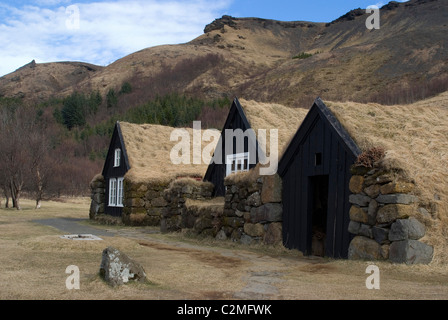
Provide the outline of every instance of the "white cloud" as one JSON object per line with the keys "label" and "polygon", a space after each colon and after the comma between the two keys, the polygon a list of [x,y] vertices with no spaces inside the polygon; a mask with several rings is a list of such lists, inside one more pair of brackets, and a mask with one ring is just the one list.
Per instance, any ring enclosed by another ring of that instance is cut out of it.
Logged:
{"label": "white cloud", "polygon": [[229,6],[230,0],[211,1],[201,0],[179,0],[163,1],[159,0],[139,1],[129,1],[123,0],[74,4],[79,11],[79,28],[73,28],[74,11],[66,11],[64,4],[71,4],[68,0],[39,0],[40,6],[26,6],[17,8],[0,5],[0,67],[0,76],[13,71],[34,59],[39,63],[57,61],[82,61],[102,65],[106,65],[126,55],[144,48],[162,44],[173,44],[186,42],[201,34],[206,24],[219,17],[221,11]]}

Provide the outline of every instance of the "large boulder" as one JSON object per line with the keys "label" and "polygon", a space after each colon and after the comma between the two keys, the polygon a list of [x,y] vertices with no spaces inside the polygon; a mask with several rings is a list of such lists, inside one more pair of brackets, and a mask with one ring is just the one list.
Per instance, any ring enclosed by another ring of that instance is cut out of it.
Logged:
{"label": "large boulder", "polygon": [[349,246],[348,254],[348,258],[354,260],[360,259],[363,260],[378,260],[383,259],[381,248],[380,244],[374,240],[363,236],[354,237]]}
{"label": "large boulder", "polygon": [[100,267],[100,275],[109,285],[113,286],[117,286],[122,285],[131,281],[144,282],[146,279],[146,274],[142,266],[117,249],[112,247],[108,247],[102,251],[102,259]]}
{"label": "large boulder", "polygon": [[393,241],[406,240],[406,239],[417,240],[421,238],[425,235],[425,226],[415,218],[412,217],[408,219],[399,219],[394,222],[391,227],[389,238],[389,240]]}
{"label": "large boulder", "polygon": [[399,263],[412,264],[429,264],[432,260],[434,251],[432,246],[428,245],[417,240],[403,240],[401,241],[395,241],[390,245],[389,258],[391,262]]}

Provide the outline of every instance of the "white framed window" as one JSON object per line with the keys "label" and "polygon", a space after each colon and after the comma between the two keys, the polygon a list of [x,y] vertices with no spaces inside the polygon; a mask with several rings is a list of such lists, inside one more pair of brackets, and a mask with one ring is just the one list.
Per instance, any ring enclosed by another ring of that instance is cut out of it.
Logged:
{"label": "white framed window", "polygon": [[124,178],[111,178],[109,181],[109,206],[114,207],[123,207],[123,182]]}
{"label": "white framed window", "polygon": [[233,173],[240,172],[249,171],[249,153],[238,153],[240,154],[236,154],[228,155],[226,161],[226,176],[227,176]]}
{"label": "white framed window", "polygon": [[117,181],[117,205],[118,207],[122,207],[123,205],[123,182],[124,178],[118,178]]}
{"label": "white framed window", "polygon": [[117,179],[113,178],[112,177],[109,181],[109,206],[116,206],[117,196]]}
{"label": "white framed window", "polygon": [[118,167],[120,166],[121,156],[121,149],[117,148],[116,150],[115,148],[114,157],[114,167]]}

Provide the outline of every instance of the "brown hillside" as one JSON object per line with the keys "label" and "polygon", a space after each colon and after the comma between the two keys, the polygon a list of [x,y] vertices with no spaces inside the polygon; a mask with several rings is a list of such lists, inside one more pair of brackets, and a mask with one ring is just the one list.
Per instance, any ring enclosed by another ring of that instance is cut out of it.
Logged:
{"label": "brown hillside", "polygon": [[[448,89],[448,62],[447,39],[448,2],[444,0],[412,0],[405,3],[392,2],[381,8],[381,29],[369,31],[364,24],[368,16],[362,9],[354,10],[330,23],[286,22],[254,18],[236,18],[224,16],[205,27],[204,34],[185,44],[159,46],[145,49],[122,58],[104,68],[83,64],[47,64],[19,70],[0,79],[0,96],[23,96],[29,99],[43,98],[53,95],[65,95],[75,90],[99,90],[104,93],[111,88],[118,89],[126,80],[133,85],[134,90],[127,102],[132,106],[148,99],[154,94],[177,91],[213,98],[223,96],[241,96],[259,101],[282,103],[291,106],[308,106],[317,95],[335,101],[353,100],[361,102],[408,103]],[[299,53],[308,53],[313,55],[304,59]]]}
{"label": "brown hillside", "polygon": [[37,64],[33,61],[12,73],[0,78],[0,97],[4,96],[9,97],[25,98],[29,100],[41,101],[47,99],[52,96],[57,94],[68,87],[74,87],[80,82],[88,78],[93,74],[101,71],[103,67],[81,62],[64,62]]}

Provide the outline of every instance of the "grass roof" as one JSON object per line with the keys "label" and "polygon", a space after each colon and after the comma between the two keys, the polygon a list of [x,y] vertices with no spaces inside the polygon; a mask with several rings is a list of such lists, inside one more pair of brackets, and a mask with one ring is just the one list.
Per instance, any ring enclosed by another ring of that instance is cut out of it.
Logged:
{"label": "grass roof", "polygon": [[404,176],[415,181],[422,195],[429,200],[448,199],[448,151],[448,92],[434,98],[407,105],[400,105],[388,106],[376,104],[362,104],[350,102],[326,102],[326,104],[339,120],[362,150],[366,150],[372,147],[381,147],[385,149],[386,155],[381,164],[384,168],[400,170]]}
{"label": "grass roof", "polygon": [[[423,240],[435,247],[435,261],[439,262],[448,261],[448,91],[435,97],[407,105],[398,105],[390,106],[371,103],[365,104],[350,102],[340,102],[324,101],[327,106],[346,129],[362,151],[375,147],[382,147],[386,153],[385,157],[380,164],[383,168],[393,170],[403,178],[415,182],[416,188],[415,193],[419,197],[421,205],[435,204],[437,208],[437,215],[430,219],[422,217],[427,227],[427,234]],[[239,100],[251,125],[255,131],[260,128],[264,129],[279,128],[279,159],[309,110],[288,108],[281,105],[260,103],[252,101]],[[241,173],[229,178],[238,180],[253,179],[256,174],[255,169],[253,173]]]}
{"label": "grass roof", "polygon": [[416,186],[416,193],[419,197],[421,204],[435,204],[437,208],[437,216],[425,223],[430,226],[428,237],[428,242],[441,251],[439,257],[448,258],[448,91],[433,98],[423,100],[413,104],[388,106],[376,104],[362,104],[350,102],[325,102],[362,150],[366,150],[372,147],[381,147],[385,150],[386,154],[380,165],[385,168],[395,170],[400,173],[403,177],[414,181]]}
{"label": "grass roof", "polygon": [[[170,137],[173,130],[178,129],[186,130],[190,137],[191,145],[193,140],[193,129],[189,128],[175,128],[166,126],[149,124],[133,124],[125,122],[120,122],[120,126],[131,169],[126,174],[127,179],[134,182],[145,182],[149,180],[164,181],[169,181],[177,177],[196,176],[202,178],[208,165],[201,160],[201,164],[193,164],[193,159],[192,146],[190,149],[190,164],[174,164],[171,160],[170,155],[172,148],[180,141],[170,141]],[[211,143],[206,143],[202,142],[202,150]]]}
{"label": "grass roof", "polygon": [[270,139],[269,130],[274,129],[278,129],[278,152],[279,160],[281,156],[309,111],[308,109],[287,107],[280,104],[255,102],[257,101],[240,99],[240,103],[252,128],[258,137],[258,130],[263,129],[267,130],[267,145],[259,140],[260,145],[267,148],[266,150],[269,154],[270,150]]}

